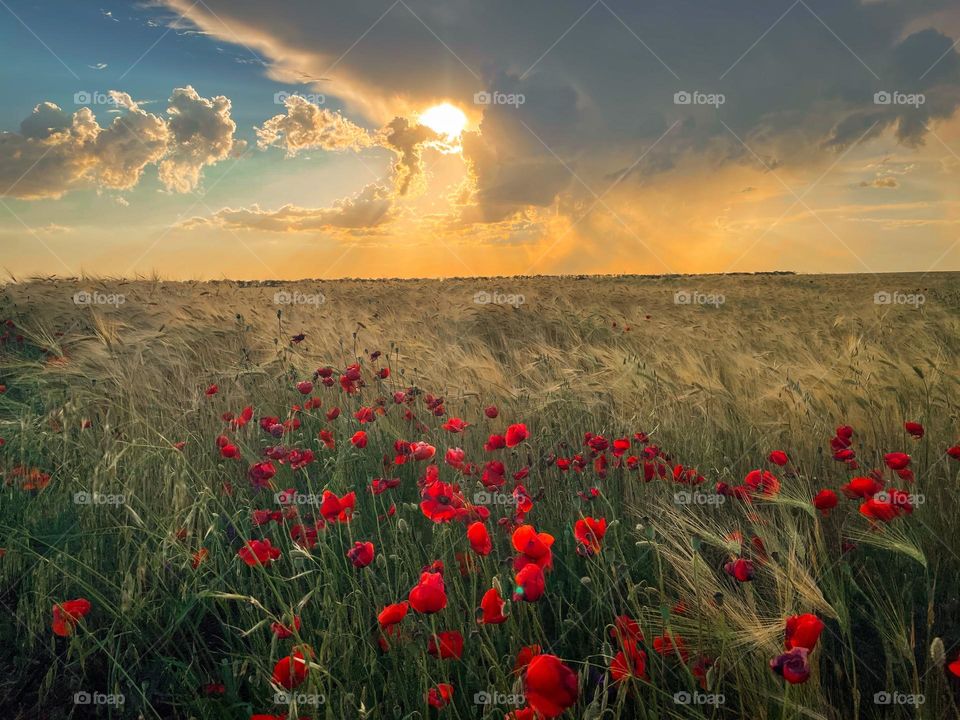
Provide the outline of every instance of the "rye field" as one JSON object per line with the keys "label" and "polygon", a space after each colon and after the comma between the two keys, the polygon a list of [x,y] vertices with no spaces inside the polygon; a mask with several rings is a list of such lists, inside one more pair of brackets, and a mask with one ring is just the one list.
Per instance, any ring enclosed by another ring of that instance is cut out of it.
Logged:
{"label": "rye field", "polygon": [[100,278],[11,280],[0,288],[0,705],[12,720],[76,718],[216,719],[697,718],[801,719],[956,718],[960,713],[960,274],[763,275],[262,282],[173,282]]}

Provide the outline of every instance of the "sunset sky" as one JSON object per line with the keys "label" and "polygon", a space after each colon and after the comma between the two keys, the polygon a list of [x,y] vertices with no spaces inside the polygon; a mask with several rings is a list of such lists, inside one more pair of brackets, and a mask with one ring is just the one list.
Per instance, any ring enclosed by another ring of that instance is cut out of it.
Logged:
{"label": "sunset sky", "polygon": [[678,273],[743,271],[864,272],[960,270],[960,7],[955,0],[660,0],[323,0],[159,0],[145,3],[0,0],[0,240],[2,267],[13,275],[159,275],[171,278],[405,277],[563,273]]}

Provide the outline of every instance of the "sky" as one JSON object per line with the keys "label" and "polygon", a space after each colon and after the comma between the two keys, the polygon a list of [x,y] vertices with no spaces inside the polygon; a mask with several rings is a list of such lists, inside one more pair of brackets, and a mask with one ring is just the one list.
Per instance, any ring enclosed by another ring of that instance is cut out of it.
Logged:
{"label": "sky", "polygon": [[156,0],[144,3],[0,0],[0,265],[9,276],[157,276],[173,279],[267,279],[619,273],[702,273],[772,271],[867,273],[960,270],[960,9],[955,0],[652,0],[324,0]]}

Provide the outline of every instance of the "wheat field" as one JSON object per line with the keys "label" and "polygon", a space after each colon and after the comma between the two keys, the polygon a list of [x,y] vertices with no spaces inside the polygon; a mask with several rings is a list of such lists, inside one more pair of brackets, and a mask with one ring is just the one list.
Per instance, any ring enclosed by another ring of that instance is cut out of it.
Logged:
{"label": "wheat field", "polygon": [[[947,452],[960,441],[960,274],[556,277],[272,282],[173,282],[100,278],[14,280],[0,287],[0,439],[1,704],[9,718],[278,718],[815,718],[958,717],[960,542],[956,529],[959,462]],[[809,677],[795,682],[770,667],[785,650],[784,620],[797,615],[819,617],[824,629],[803,655]],[[517,529],[529,525],[552,536],[541,599],[527,602],[517,575],[535,555],[518,548]],[[436,612],[412,610],[397,624],[377,620],[385,606],[407,600],[421,573],[443,577],[445,607]],[[356,509],[321,521],[317,509],[276,500],[285,488],[311,496],[356,494]],[[910,492],[911,508],[884,519],[864,513],[879,489]],[[482,595],[495,588],[506,602],[503,623],[477,623]],[[248,564],[242,555],[250,540],[270,540],[280,556]],[[437,521],[430,493],[442,486],[458,515]],[[493,550],[473,550],[464,526],[485,524]],[[72,599],[90,601],[56,632],[50,624]],[[777,483],[737,494],[754,470],[771,473]],[[457,633],[464,645],[445,660],[436,633]],[[880,486],[860,497],[843,491],[854,478],[874,478]],[[820,490],[834,490],[840,501],[829,513],[811,502]],[[360,566],[350,554],[356,543],[373,543],[372,561]],[[277,474],[258,485],[251,468],[269,461]],[[374,478],[398,478],[397,487],[371,493]],[[486,476],[491,459],[504,463],[499,485]],[[290,449],[313,453],[303,466],[289,460]],[[884,456],[909,454],[907,473]],[[508,447],[490,450],[490,435],[508,437]],[[517,662],[518,652],[533,644],[535,661]],[[584,537],[577,521],[605,521]],[[409,445],[422,442],[436,454],[421,458]],[[466,464],[450,463],[449,449],[463,449]],[[629,638],[618,616],[636,621]],[[362,383],[349,386],[353,364]],[[261,524],[254,510],[275,513]]]}

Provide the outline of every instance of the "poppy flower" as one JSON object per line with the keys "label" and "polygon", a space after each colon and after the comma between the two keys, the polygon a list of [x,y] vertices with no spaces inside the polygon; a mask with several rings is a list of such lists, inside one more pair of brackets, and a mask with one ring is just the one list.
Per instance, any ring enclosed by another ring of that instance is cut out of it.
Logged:
{"label": "poppy flower", "polygon": [[482,522],[477,521],[468,526],[467,531],[467,537],[474,552],[482,556],[489,555],[492,549],[492,543],[486,525]]}
{"label": "poppy flower", "polygon": [[869,498],[881,491],[883,487],[882,483],[875,479],[870,477],[855,477],[846,484],[841,487],[842,492],[849,498]]}
{"label": "poppy flower", "polygon": [[206,560],[209,555],[209,551],[205,548],[202,548],[192,555],[191,567],[195,570],[199,568],[200,564]]}
{"label": "poppy flower", "polygon": [[252,567],[258,565],[268,566],[281,555],[280,549],[273,547],[269,539],[260,540],[252,539],[247,542],[237,553],[244,563]]}
{"label": "poppy flower", "polygon": [[279,622],[273,622],[270,627],[275,636],[279,639],[287,639],[293,636],[295,632],[299,632],[301,625],[301,619],[298,615],[294,615],[291,625],[285,625]]}
{"label": "poppy flower", "polygon": [[754,495],[761,495],[769,497],[775,496],[779,493],[780,487],[780,481],[769,471],[756,469],[748,473],[744,480],[744,483]]}
{"label": "poppy flower", "polygon": [[322,496],[320,508],[321,515],[328,521],[332,522],[336,521],[343,522],[349,521],[355,508],[356,502],[356,496],[354,490],[340,497],[328,490],[325,490]]}
{"label": "poppy flower", "polygon": [[909,455],[901,452],[896,452],[892,453],[884,454],[884,462],[891,470],[901,470],[905,468],[909,465],[911,459]]}
{"label": "poppy flower", "polygon": [[205,393],[208,397],[217,394],[219,390],[218,384],[212,384],[205,389]]}
{"label": "poppy flower", "polygon": [[341,413],[340,407],[333,406],[327,411],[326,416],[327,421],[332,421],[338,418]]}
{"label": "poppy flower", "polygon": [[410,605],[406,600],[402,602],[388,605],[382,609],[378,616],[378,621],[381,627],[389,627],[401,622],[408,612]]}
{"label": "poppy flower", "polygon": [[456,417],[451,417],[441,427],[451,433],[461,433],[470,425],[467,423],[461,419]]}
{"label": "poppy flower", "polygon": [[545,591],[545,579],[541,567],[534,563],[530,563],[523,566],[515,576],[515,587],[513,597],[514,602],[521,600],[528,602],[535,602],[541,598]]}
{"label": "poppy flower", "polygon": [[373,561],[375,552],[373,542],[355,542],[353,548],[347,551],[346,556],[355,567],[360,568],[366,567]]}
{"label": "poppy flower", "polygon": [[498,408],[494,405],[490,405],[485,408],[484,411],[485,416],[490,419],[495,419],[499,414]]}
{"label": "poppy flower", "polygon": [[351,438],[351,444],[355,447],[359,449],[364,449],[367,445],[368,439],[366,431],[358,430]]}
{"label": "poppy flower", "polygon": [[421,510],[426,517],[436,523],[448,522],[457,517],[464,508],[464,500],[458,491],[449,483],[437,481],[430,484],[422,492],[422,501],[420,505]]}
{"label": "poppy flower", "polygon": [[809,651],[805,648],[797,647],[787,652],[770,661],[770,667],[776,674],[780,675],[791,684],[800,684],[806,682],[810,675],[810,668],[808,660]]}
{"label": "poppy flower", "polygon": [[828,515],[830,510],[836,507],[838,503],[838,499],[836,494],[833,490],[827,489],[823,489],[815,495],[812,501],[815,508],[821,512],[824,516]]}
{"label": "poppy flower", "polygon": [[946,452],[949,456],[955,460],[960,460],[960,444],[949,447]]}
{"label": "poppy flower", "polygon": [[552,556],[551,547],[554,541],[554,537],[544,532],[538,533],[532,525],[521,525],[514,532],[512,536],[512,543],[515,550],[522,555],[514,565],[517,569],[528,563],[533,563],[543,568],[549,568],[552,564]]}
{"label": "poppy flower", "polygon": [[456,631],[442,631],[431,637],[428,643],[428,654],[439,659],[459,659],[462,657],[464,640],[460,632]]}
{"label": "poppy flower", "polygon": [[576,703],[578,696],[578,678],[576,673],[567,666],[556,656],[549,654],[540,654],[533,658],[527,667],[524,677],[524,686],[526,699],[530,707],[542,718],[553,718],[559,716]]}
{"label": "poppy flower", "polygon": [[296,389],[303,395],[309,395],[313,390],[313,383],[305,380],[306,381],[301,381],[296,384]]}
{"label": "poppy flower", "polygon": [[62,637],[69,637],[73,632],[78,621],[87,615],[92,607],[90,601],[84,598],[66,601],[54,605],[52,610],[53,616],[52,629],[55,635]]}
{"label": "poppy flower", "polygon": [[862,504],[859,509],[859,513],[871,520],[877,520],[886,523],[890,522],[901,514],[901,508],[888,500],[882,500],[872,497]]}
{"label": "poppy flower", "polygon": [[669,656],[679,654],[682,661],[686,664],[688,657],[688,653],[686,649],[684,639],[679,635],[672,635],[669,633],[665,633],[653,639],[653,647],[656,652],[662,656]]}
{"label": "poppy flower", "polygon": [[275,665],[273,670],[272,677],[275,683],[288,690],[296,688],[303,683],[307,676],[308,672],[308,667],[307,662],[302,651],[296,650],[289,655],[280,659]]}
{"label": "poppy flower", "polygon": [[638,646],[636,640],[628,640],[624,645],[624,649],[616,654],[612,660],[609,668],[611,676],[614,682],[620,682],[629,677],[633,677],[646,680],[646,669],[647,657],[645,651]]}
{"label": "poppy flower", "polygon": [[335,440],[332,432],[325,429],[318,432],[318,439],[324,444],[326,448],[331,450],[335,448]]}
{"label": "poppy flower", "polygon": [[815,614],[807,613],[806,614],[796,615],[787,618],[785,624],[785,649],[803,648],[809,651],[813,650],[825,625]]}
{"label": "poppy flower", "polygon": [[410,604],[416,612],[427,614],[437,612],[446,607],[447,599],[443,577],[441,573],[428,571],[422,573],[419,582],[411,590],[408,597]]}
{"label": "poppy flower", "polygon": [[620,615],[615,618],[614,627],[610,629],[610,636],[615,639],[618,639],[622,644],[628,641],[640,641],[644,640],[642,631],[636,620],[626,615]]}
{"label": "poppy flower", "polygon": [[444,459],[445,463],[458,470],[463,468],[465,457],[465,453],[463,449],[459,448],[449,448],[446,452]]}
{"label": "poppy flower", "polygon": [[601,548],[601,543],[605,535],[607,528],[607,523],[605,518],[596,519],[588,516],[576,521],[574,527],[574,533],[576,540],[592,554],[598,553]]}
{"label": "poppy flower", "polygon": [[540,645],[536,644],[522,647],[518,652],[514,667],[514,672],[516,673],[526,669],[533,658],[541,654],[542,649]]}
{"label": "poppy flower", "polygon": [[532,708],[527,707],[508,712],[505,716],[505,720],[537,720],[536,712]]}
{"label": "poppy flower", "polygon": [[219,447],[221,457],[227,459],[234,459],[240,457],[240,452],[237,446],[229,443],[222,445]]}
{"label": "poppy flower", "polygon": [[276,470],[273,464],[269,461],[263,461],[252,465],[248,471],[248,477],[252,486],[255,490],[271,488],[270,481],[276,474]]}
{"label": "poppy flower", "polygon": [[478,619],[478,623],[483,624],[500,624],[504,622],[509,618],[502,613],[506,603],[502,598],[498,588],[492,587],[484,593],[480,605],[482,616]]}
{"label": "poppy flower", "polygon": [[[293,542],[298,546],[309,550],[315,546],[318,538],[318,527],[322,529],[322,525],[312,526],[299,523],[294,525],[290,529],[290,535]],[[320,523],[324,523],[321,519]]]}
{"label": "poppy flower", "polygon": [[503,435],[491,434],[484,445],[484,450],[488,452],[505,448],[506,446],[506,440]]}
{"label": "poppy flower", "polygon": [[509,448],[515,447],[524,441],[529,437],[529,432],[525,424],[519,423],[509,426],[504,436],[506,445]]}
{"label": "poppy flower", "polygon": [[729,575],[733,577],[739,582],[749,582],[753,580],[754,576],[754,565],[749,559],[739,558],[734,561],[728,562],[724,565],[724,571]]}
{"label": "poppy flower", "polygon": [[768,459],[770,462],[779,466],[785,466],[788,462],[788,456],[784,451],[780,450],[774,450],[768,455]]}
{"label": "poppy flower", "polygon": [[410,452],[414,459],[418,461],[430,460],[436,453],[436,448],[428,443],[421,441],[410,444]]}
{"label": "poppy flower", "polygon": [[454,689],[452,685],[448,683],[441,683],[429,689],[427,697],[428,704],[434,708],[441,709],[447,706],[452,700]]}
{"label": "poppy flower", "polygon": [[916,422],[908,421],[904,423],[904,428],[909,435],[918,440],[924,436],[925,431],[923,425]]}
{"label": "poppy flower", "polygon": [[959,657],[947,665],[950,672],[956,677],[960,677],[960,657]]}

